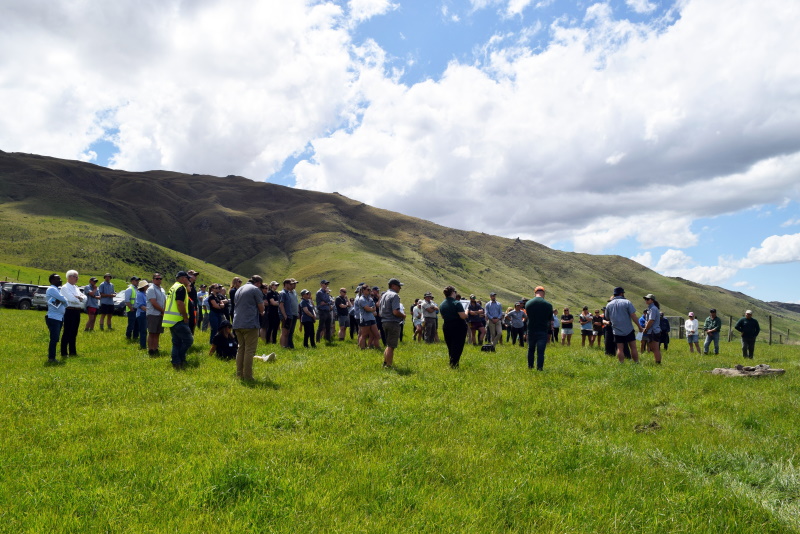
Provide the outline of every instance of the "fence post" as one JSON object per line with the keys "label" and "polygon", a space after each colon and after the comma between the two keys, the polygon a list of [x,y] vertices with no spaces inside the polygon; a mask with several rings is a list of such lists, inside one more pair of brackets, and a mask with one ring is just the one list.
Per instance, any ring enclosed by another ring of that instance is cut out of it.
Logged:
{"label": "fence post", "polygon": [[769,319],[769,345],[772,345],[772,317],[770,314]]}
{"label": "fence post", "polygon": [[729,318],[729,327],[728,338],[728,342],[731,342],[732,338],[732,332],[733,328],[732,327],[732,322],[733,318],[731,315]]}

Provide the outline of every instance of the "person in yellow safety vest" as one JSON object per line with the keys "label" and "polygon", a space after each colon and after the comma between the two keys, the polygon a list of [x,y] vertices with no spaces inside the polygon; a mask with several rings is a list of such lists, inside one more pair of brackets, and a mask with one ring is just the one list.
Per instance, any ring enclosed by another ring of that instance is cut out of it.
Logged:
{"label": "person in yellow safety vest", "polygon": [[138,323],[136,320],[135,300],[138,289],[139,277],[133,275],[130,279],[130,284],[125,291],[125,306],[127,309],[127,318],[128,320],[125,334],[127,339],[130,341],[136,341],[139,337],[139,332]]}
{"label": "person in yellow safety vest", "polygon": [[165,310],[162,321],[162,327],[169,328],[172,339],[172,365],[177,370],[184,369],[186,361],[186,353],[193,343],[194,338],[191,332],[189,321],[189,277],[186,271],[179,271],[176,276],[176,281],[169,290],[166,297]]}

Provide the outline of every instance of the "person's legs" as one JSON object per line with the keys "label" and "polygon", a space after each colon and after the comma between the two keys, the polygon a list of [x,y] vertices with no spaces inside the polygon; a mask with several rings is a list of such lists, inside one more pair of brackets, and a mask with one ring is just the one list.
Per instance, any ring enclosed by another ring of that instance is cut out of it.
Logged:
{"label": "person's legs", "polygon": [[537,370],[543,370],[545,350],[550,336],[549,332],[529,332],[528,337],[528,367],[533,369],[534,361],[534,352],[536,356],[536,360],[535,362]]}
{"label": "person's legs", "polygon": [[661,364],[661,354],[658,340],[652,340],[648,342],[650,350],[653,353],[656,364]]}
{"label": "person's legs", "polygon": [[369,328],[370,343],[373,348],[380,349],[381,337],[377,324],[372,324]]}
{"label": "person's legs", "polygon": [[49,317],[45,317],[46,324],[48,328],[49,334],[48,357],[48,361],[52,362],[56,361],[56,350],[63,325],[62,321],[57,320]]}
{"label": "person's legs", "polygon": [[209,343],[210,345],[214,338],[217,334],[222,320],[221,313],[211,312],[209,315],[209,329],[210,333],[209,338]]}
{"label": "person's legs", "polygon": [[713,334],[714,350],[715,355],[720,353],[719,352],[719,341],[720,335],[718,331]]}
{"label": "person's legs", "polygon": [[97,316],[97,312],[96,308],[87,308],[87,321],[85,327],[85,331],[92,331],[94,328]]}
{"label": "person's legs", "polygon": [[703,346],[703,354],[707,356],[708,352],[711,342],[712,335],[706,334]]}
{"label": "person's legs", "polygon": [[193,343],[193,336],[189,325],[186,321],[173,325],[170,329],[173,345],[171,354],[173,367],[177,368],[181,368],[185,365],[187,352]]}
{"label": "person's legs", "polygon": [[148,334],[146,316],[143,312],[137,319],[138,324],[139,336],[139,343],[141,349],[147,349],[147,343]]}
{"label": "person's legs", "polygon": [[74,355],[76,354],[76,341],[80,323],[80,310],[68,308],[65,311],[63,323],[63,331],[61,339],[61,356]]}
{"label": "person's legs", "polygon": [[289,326],[287,339],[288,347],[293,349],[295,348],[294,341],[294,336],[298,319],[297,317],[292,317],[294,318],[289,319]]}
{"label": "person's legs", "polygon": [[393,359],[394,351],[398,346],[401,329],[400,323],[396,322],[384,322],[383,326],[386,336],[386,346],[384,352],[384,360],[383,365],[387,367],[393,367]]}
{"label": "person's legs", "polygon": [[[237,329],[235,332],[238,343],[238,347],[236,357],[236,376],[243,380],[253,380],[253,361],[257,348],[259,338],[258,329]],[[311,323],[312,328],[313,333],[313,323]]]}
{"label": "person's legs", "polygon": [[126,339],[130,340],[134,339],[133,335],[134,325],[136,321],[135,310],[128,310],[126,313],[127,324],[125,333]]}

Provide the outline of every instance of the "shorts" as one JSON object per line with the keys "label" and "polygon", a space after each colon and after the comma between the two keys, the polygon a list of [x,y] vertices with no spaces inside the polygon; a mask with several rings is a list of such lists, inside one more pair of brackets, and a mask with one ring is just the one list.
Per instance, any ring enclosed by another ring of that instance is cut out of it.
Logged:
{"label": "shorts", "polygon": [[422,320],[414,320],[413,323],[414,327],[422,326],[423,322]]}
{"label": "shorts", "polygon": [[377,322],[374,318],[373,320],[369,320],[363,321],[360,322],[360,326],[365,327],[369,327],[377,324]]}
{"label": "shorts", "polygon": [[562,328],[562,335],[572,335],[573,333],[573,329],[571,328]]}
{"label": "shorts", "polygon": [[338,316],[338,323],[340,327],[349,327],[350,325],[350,319],[349,315],[342,315]]}
{"label": "shorts", "polygon": [[636,335],[633,330],[626,335],[614,335],[614,339],[615,343],[628,343],[636,340]]}
{"label": "shorts", "polygon": [[583,336],[587,336],[596,335],[592,330],[588,329],[581,329],[581,335]]}
{"label": "shorts", "polygon": [[602,331],[592,331],[592,335],[597,336],[603,336]]}
{"label": "shorts", "polygon": [[659,332],[660,333],[655,333],[643,334],[642,339],[643,341],[648,342],[659,342],[661,338],[661,333]]}
{"label": "shorts", "polygon": [[160,334],[164,332],[164,329],[162,323],[162,315],[146,315],[147,329],[148,333],[153,334]]}
{"label": "shorts", "polygon": [[400,332],[403,326],[398,322],[386,322],[384,321],[382,326],[386,337],[386,346],[392,348],[397,348],[399,341]]}
{"label": "shorts", "polygon": [[101,304],[99,308],[99,314],[104,315],[113,315],[114,311],[114,305],[112,304]]}
{"label": "shorts", "polygon": [[687,335],[687,342],[691,344],[692,343],[698,343],[699,341],[699,336],[698,334],[694,334],[692,335]]}
{"label": "shorts", "polygon": [[86,313],[89,315],[96,315],[98,311],[98,308],[94,307],[87,307],[86,309]]}
{"label": "shorts", "polygon": [[478,330],[481,328],[485,326],[482,322],[471,322],[470,321],[469,326],[471,330]]}

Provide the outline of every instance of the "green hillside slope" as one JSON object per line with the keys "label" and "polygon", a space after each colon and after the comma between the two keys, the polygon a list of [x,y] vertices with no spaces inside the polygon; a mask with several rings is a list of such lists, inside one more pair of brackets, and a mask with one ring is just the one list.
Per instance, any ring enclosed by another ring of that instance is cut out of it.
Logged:
{"label": "green hillside slope", "polygon": [[315,288],[322,277],[332,280],[332,287],[353,287],[361,280],[384,287],[388,277],[396,276],[406,283],[403,295],[410,299],[432,289],[439,298],[442,286],[453,283],[463,294],[476,293],[487,299],[489,290],[496,290],[504,305],[522,296],[530,296],[535,285],[543,284],[548,290],[548,298],[556,305],[602,307],[615,285],[622,285],[639,308],[642,294],[654,292],[668,315],[683,315],[694,310],[702,319],[715,306],[723,317],[740,317],[745,308],[753,308],[758,318],[772,315],[777,330],[800,329],[800,314],[773,304],[762,302],[740,293],[666,277],[623,257],[561,252],[533,242],[445,228],[427,221],[375,208],[339,195],[306,191],[230,176],[225,178],[158,171],[135,173],[108,169],[91,164],[32,155],[0,152],[0,238],[4,243],[0,262],[60,271],[68,265],[89,272],[135,268],[147,272],[156,268],[168,271],[200,259],[208,263],[197,268],[226,281],[233,272],[243,275],[258,273],[269,279],[298,278],[302,287]]}

